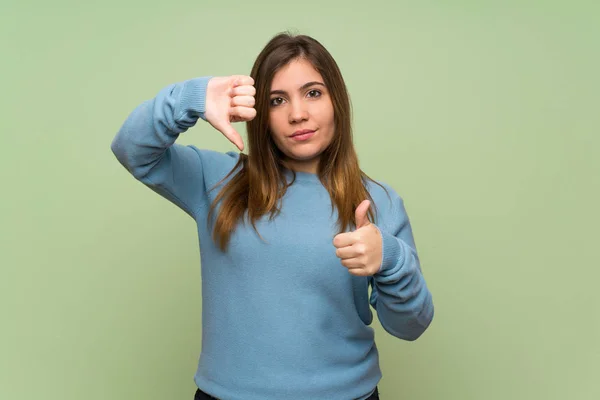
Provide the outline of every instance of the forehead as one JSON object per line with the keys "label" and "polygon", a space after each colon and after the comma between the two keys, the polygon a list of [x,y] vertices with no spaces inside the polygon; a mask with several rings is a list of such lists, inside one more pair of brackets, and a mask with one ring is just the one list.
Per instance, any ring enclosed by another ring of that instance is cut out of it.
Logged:
{"label": "forehead", "polygon": [[273,78],[271,86],[273,90],[281,89],[282,90],[291,90],[296,89],[308,82],[315,81],[323,82],[323,79],[321,75],[313,66],[310,62],[304,59],[298,59],[292,61],[277,71]]}

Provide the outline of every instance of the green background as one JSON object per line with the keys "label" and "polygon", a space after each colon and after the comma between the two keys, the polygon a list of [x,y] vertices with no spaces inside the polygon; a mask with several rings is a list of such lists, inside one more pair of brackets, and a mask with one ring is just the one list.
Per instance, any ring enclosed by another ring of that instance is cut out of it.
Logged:
{"label": "green background", "polygon": [[[109,1],[96,5],[60,0],[53,2],[3,2],[0,18],[1,69],[0,130],[2,137],[0,219],[0,399],[192,399],[195,388],[192,379],[200,349],[201,302],[198,246],[194,222],[184,213],[133,179],[118,163],[110,151],[110,141],[132,109],[170,83],[202,75],[248,74],[256,55],[273,34],[289,29],[315,36],[332,52],[346,77],[355,113],[355,139],[363,169],[371,176],[391,184],[405,200],[428,284],[434,296],[436,315],[430,328],[417,342],[403,342],[388,335],[375,323],[384,377],[380,385],[383,400],[450,399],[462,400],[551,399],[600,399],[600,299],[597,291],[600,188],[600,7],[592,1],[497,1],[355,2],[341,1],[261,2],[193,1],[153,2]],[[180,141],[227,152],[234,147],[205,122],[191,129]]]}

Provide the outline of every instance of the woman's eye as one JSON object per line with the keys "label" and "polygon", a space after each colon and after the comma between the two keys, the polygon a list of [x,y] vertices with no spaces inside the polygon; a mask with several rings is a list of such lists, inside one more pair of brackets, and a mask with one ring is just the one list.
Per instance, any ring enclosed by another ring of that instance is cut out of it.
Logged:
{"label": "woman's eye", "polygon": [[322,93],[318,90],[314,89],[310,91],[309,91],[308,95],[310,96],[308,97],[319,97],[321,94]]}
{"label": "woman's eye", "polygon": [[280,97],[276,98],[272,98],[270,101],[270,105],[272,106],[275,106],[280,105],[283,101],[284,100]]}

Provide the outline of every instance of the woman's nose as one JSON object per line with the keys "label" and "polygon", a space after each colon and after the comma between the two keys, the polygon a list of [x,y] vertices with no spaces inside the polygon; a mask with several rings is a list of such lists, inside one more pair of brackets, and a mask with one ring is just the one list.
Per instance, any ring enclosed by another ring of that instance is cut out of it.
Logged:
{"label": "woman's nose", "polygon": [[289,120],[290,123],[297,123],[308,119],[308,112],[305,105],[302,101],[292,102],[290,109]]}

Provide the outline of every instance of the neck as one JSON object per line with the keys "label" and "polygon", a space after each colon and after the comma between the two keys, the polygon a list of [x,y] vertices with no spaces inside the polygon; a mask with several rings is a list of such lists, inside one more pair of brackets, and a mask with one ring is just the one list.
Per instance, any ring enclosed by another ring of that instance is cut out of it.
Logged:
{"label": "neck", "polygon": [[296,172],[306,173],[311,174],[315,174],[318,172],[319,160],[312,160],[302,161],[286,159],[284,163],[287,168]]}

